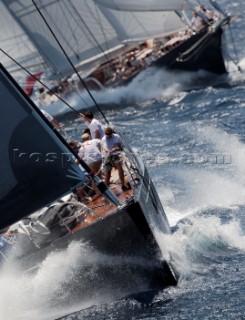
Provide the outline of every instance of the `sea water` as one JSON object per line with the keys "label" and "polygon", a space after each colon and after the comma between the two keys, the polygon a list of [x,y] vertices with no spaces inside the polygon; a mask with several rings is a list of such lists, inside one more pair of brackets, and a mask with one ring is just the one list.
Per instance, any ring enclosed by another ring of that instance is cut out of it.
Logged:
{"label": "sea water", "polygon": [[[124,133],[134,150],[142,156],[159,193],[173,232],[173,236],[162,239],[162,247],[167,245],[174,259],[176,268],[181,274],[178,286],[165,289],[142,301],[133,298],[117,299],[110,292],[104,297],[93,297],[88,301],[81,301],[78,297],[71,299],[72,287],[68,284],[75,278],[80,263],[87,263],[91,268],[91,272],[96,272],[96,263],[123,263],[120,259],[116,261],[92,251],[87,246],[74,243],[64,252],[54,253],[45,260],[38,272],[31,274],[21,274],[17,265],[1,269],[0,280],[0,320],[31,320],[56,319],[60,317],[64,320],[141,319],[193,320],[197,319],[214,320],[218,319],[239,320],[245,319],[244,297],[245,293],[245,143],[245,72],[239,73],[233,63],[229,61],[228,66],[230,72],[228,76],[215,79],[199,89],[195,80],[207,76],[201,72],[197,74],[184,73],[178,75],[164,71],[148,72],[136,78],[127,88],[113,89],[97,94],[96,98],[108,106],[104,111],[107,118]],[[241,68],[245,71],[244,20],[242,15],[231,26]],[[79,140],[84,127],[83,122],[72,113],[59,119],[64,125],[67,137]],[[224,0],[218,3],[224,4],[228,11],[238,14],[245,11],[243,0],[231,2]],[[232,54],[232,39],[227,29],[226,44]],[[97,111],[96,117],[101,117]]]}

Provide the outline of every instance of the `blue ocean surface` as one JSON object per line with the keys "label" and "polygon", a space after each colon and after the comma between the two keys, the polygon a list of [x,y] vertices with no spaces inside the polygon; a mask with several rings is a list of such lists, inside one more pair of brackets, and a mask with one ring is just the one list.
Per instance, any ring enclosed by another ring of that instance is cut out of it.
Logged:
{"label": "blue ocean surface", "polygon": [[176,99],[177,103],[165,98],[151,100],[116,110],[107,110],[106,115],[110,121],[121,129],[137,152],[143,157],[159,193],[163,205],[173,230],[173,234],[167,244],[175,261],[175,266],[182,275],[177,287],[171,287],[155,294],[151,303],[147,302],[147,293],[142,301],[134,298],[105,303],[101,305],[95,305],[61,319],[67,320],[88,319],[198,319],[223,319],[232,320],[245,319],[244,295],[245,291],[245,190],[245,140],[244,136],[245,122],[245,99],[244,82],[228,88],[209,87],[198,90],[193,90]]}
{"label": "blue ocean surface", "polygon": [[[78,247],[74,244],[68,252],[53,254],[44,261],[38,273],[33,276],[19,274],[15,267],[11,270],[2,270],[0,276],[0,320],[42,320],[46,319],[79,320],[119,320],[123,319],[140,320],[166,319],[171,320],[245,320],[245,114],[245,42],[244,38],[245,22],[244,18],[245,4],[243,0],[236,1],[220,0],[219,4],[228,12],[238,16],[226,31],[225,42],[229,75],[220,77],[211,77],[208,82],[204,81],[206,74],[202,72],[177,74],[156,70],[148,70],[135,79],[128,87],[110,90],[96,97],[106,106],[103,110],[108,120],[123,133],[132,147],[144,160],[155,184],[173,232],[172,236],[164,239],[162,245],[168,247],[175,262],[175,267],[181,275],[178,286],[167,288],[159,292],[146,293],[138,298],[130,297],[118,300],[110,291],[106,297],[91,297],[88,301],[70,300],[72,289],[69,284],[72,279],[81,260],[77,258]],[[85,125],[73,112],[59,119],[64,125],[66,137],[79,140]],[[84,251],[83,260],[87,259],[96,273],[97,256],[92,257]],[[238,71],[232,60],[238,59],[242,72]],[[102,119],[100,113],[95,110],[96,117]],[[237,48],[234,52],[233,40]]]}

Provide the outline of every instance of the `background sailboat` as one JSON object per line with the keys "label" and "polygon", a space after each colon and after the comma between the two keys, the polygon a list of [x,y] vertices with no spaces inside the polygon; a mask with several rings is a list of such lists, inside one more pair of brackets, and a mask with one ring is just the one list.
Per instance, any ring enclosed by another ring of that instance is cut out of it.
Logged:
{"label": "background sailboat", "polygon": [[[109,1],[68,0],[38,1],[23,0],[11,2],[4,0],[3,4],[10,14],[12,19],[19,25],[28,38],[28,43],[32,43],[41,60],[45,62],[46,70],[51,70],[53,75],[48,86],[56,93],[68,95],[72,92],[83,88],[67,60],[67,58],[75,65],[80,75],[86,82],[91,89],[99,89],[126,84],[141,71],[150,66],[154,66],[158,68],[164,68],[194,71],[202,69],[219,74],[226,72],[222,51],[222,30],[224,25],[229,22],[228,18],[223,19],[210,32],[208,28],[199,35],[193,36],[189,28],[190,21],[183,9],[195,8],[189,1],[157,1],[151,2],[151,7],[146,1],[139,4],[135,2]],[[57,100],[46,88],[41,94],[41,103],[51,103]],[[68,57],[64,56],[59,46],[55,43],[50,28],[56,35],[63,49]],[[170,34],[172,39],[171,46],[167,46]]]}
{"label": "background sailboat", "polygon": [[[91,65],[93,60],[97,60],[101,54],[100,63],[111,57],[106,57],[107,51],[111,52],[116,50],[121,47],[125,47],[124,41],[143,39],[142,40],[158,35],[165,35],[183,29],[185,26],[179,17],[173,12],[166,14],[162,12],[147,13],[131,12],[120,12],[96,5],[94,1],[39,1],[36,2],[54,32],[59,38],[59,40],[71,60],[74,64]],[[64,76],[72,72],[66,59],[61,55],[60,50],[54,42],[53,38],[48,29],[44,24],[42,19],[31,1],[22,0],[17,3],[14,1],[3,1],[13,17],[23,29],[40,54],[55,72]]]}
{"label": "background sailboat", "polygon": [[[182,20],[173,12],[163,13],[165,12],[120,12],[103,7],[96,4],[92,1],[36,1],[37,4],[48,23],[50,27],[58,37],[61,44],[68,56],[78,69],[83,78],[87,77],[102,64],[110,62],[102,72],[98,71],[96,75],[92,74],[94,84],[96,88],[101,88],[106,80],[102,73],[106,72],[108,78],[112,77],[112,73],[115,71],[111,61],[119,57],[118,63],[123,54],[138,46],[141,43],[148,39],[159,35],[164,36],[176,31],[182,30],[185,26]],[[2,6],[5,7],[3,13],[8,18],[3,28],[12,31],[8,38],[12,47],[16,49],[16,29],[12,30],[9,25],[19,25],[18,33],[25,35],[25,47],[31,46],[42,63],[41,68],[33,68],[32,62],[27,60],[25,66],[30,72],[45,71],[50,70],[53,74],[51,79],[47,83],[49,88],[53,88],[59,84],[55,79],[59,81],[65,77],[71,76],[74,72],[63,55],[60,49],[54,41],[53,36],[50,32],[31,1],[23,1],[19,2],[11,1],[3,1]],[[8,47],[3,44],[1,47],[21,64],[22,60],[17,53],[9,52]],[[8,61],[12,64],[11,60],[1,53],[0,57]],[[100,83],[96,81],[95,77],[99,79]]]}

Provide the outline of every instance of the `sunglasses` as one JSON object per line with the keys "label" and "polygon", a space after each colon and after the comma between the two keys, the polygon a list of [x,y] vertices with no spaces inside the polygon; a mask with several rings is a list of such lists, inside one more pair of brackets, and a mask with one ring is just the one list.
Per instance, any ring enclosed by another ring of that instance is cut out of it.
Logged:
{"label": "sunglasses", "polygon": [[112,132],[108,133],[105,133],[106,136],[111,136],[112,134]]}

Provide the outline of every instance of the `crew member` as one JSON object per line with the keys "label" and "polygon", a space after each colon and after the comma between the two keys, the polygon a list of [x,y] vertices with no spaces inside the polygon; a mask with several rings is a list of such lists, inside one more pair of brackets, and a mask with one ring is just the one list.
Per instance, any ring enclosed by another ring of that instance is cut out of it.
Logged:
{"label": "crew member", "polygon": [[90,130],[91,138],[94,139],[102,139],[104,135],[104,132],[102,123],[96,119],[95,119],[92,111],[88,111],[84,114],[80,113],[80,117],[84,120]]}

